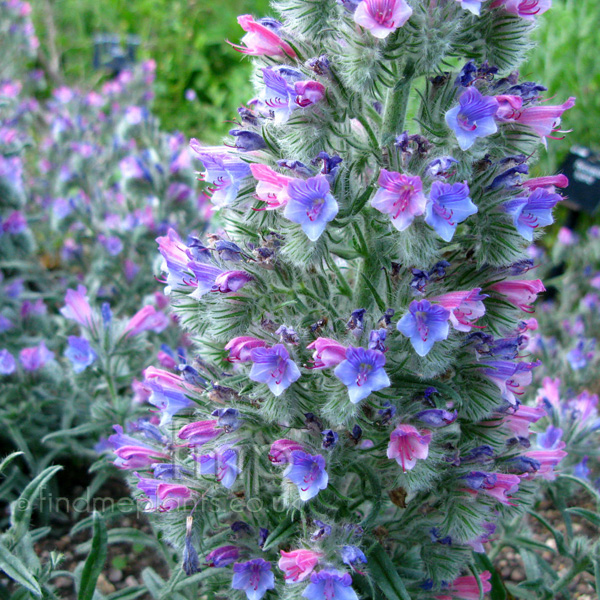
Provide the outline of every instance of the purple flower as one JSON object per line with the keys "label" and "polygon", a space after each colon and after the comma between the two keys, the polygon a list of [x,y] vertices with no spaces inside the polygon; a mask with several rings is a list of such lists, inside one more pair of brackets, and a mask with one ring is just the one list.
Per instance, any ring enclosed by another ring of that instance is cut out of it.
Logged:
{"label": "purple flower", "polygon": [[383,367],[386,361],[384,354],[378,350],[350,347],[346,350],[346,359],[335,368],[334,373],[347,387],[350,401],[355,404],[368,397],[371,393],[390,386],[390,381]]}
{"label": "purple flower", "polygon": [[532,370],[541,364],[541,361],[531,362],[532,363],[524,362],[513,363],[509,361],[487,361],[483,363],[487,368],[483,369],[482,373],[498,386],[501,392],[502,398],[512,406],[516,406],[518,402],[516,395],[521,396],[524,392],[524,388],[532,382]]}
{"label": "purple flower", "polygon": [[310,583],[301,595],[309,600],[358,600],[358,597],[351,586],[352,580],[351,575],[332,569],[322,570],[317,573],[313,572],[310,579]]}
{"label": "purple flower", "polygon": [[200,473],[203,475],[215,475],[218,482],[228,489],[232,487],[237,477],[239,470],[237,463],[237,452],[231,448],[223,448],[213,451],[206,455],[197,456],[193,455],[194,460],[200,463]]}
{"label": "purple flower", "polygon": [[475,87],[470,87],[459,97],[459,105],[449,110],[446,114],[446,121],[449,127],[455,132],[460,148],[464,151],[470,148],[478,137],[483,137],[493,134],[497,131],[497,127],[494,116],[500,105],[495,97],[482,95]]}
{"label": "purple flower", "polygon": [[192,139],[189,144],[193,151],[198,155],[206,170],[201,177],[211,185],[212,196],[211,200],[218,208],[230,204],[236,197],[242,180],[251,175],[249,164],[233,155],[228,147],[203,147],[196,139]]}
{"label": "purple flower", "polygon": [[451,424],[456,420],[458,415],[456,410],[451,412],[441,409],[427,409],[416,414],[415,417],[428,425],[434,427],[442,427]]}
{"label": "purple flower", "polygon": [[251,131],[240,129],[231,129],[228,134],[235,137],[235,148],[243,152],[259,150],[267,147],[263,137],[259,134]]}
{"label": "purple flower", "polygon": [[13,323],[6,317],[5,316],[0,314],[0,333],[4,332],[14,327]]}
{"label": "purple flower", "polygon": [[426,223],[436,230],[442,239],[447,242],[451,242],[458,223],[464,221],[467,217],[477,213],[477,206],[474,205],[469,196],[469,188],[466,182],[451,184],[435,181],[432,185],[429,197],[430,201],[427,206]]}
{"label": "purple flower", "polygon": [[217,267],[209,264],[190,261],[187,266],[194,273],[197,289],[190,296],[196,299],[200,299],[205,293],[212,292],[228,293],[237,291],[249,282],[253,280],[252,276],[244,271],[223,271]]}
{"label": "purple flower", "polygon": [[88,340],[82,337],[72,336],[68,336],[68,347],[65,351],[64,355],[70,360],[76,373],[81,373],[96,360],[97,355],[91,346]]}
{"label": "purple flower", "polygon": [[25,216],[19,211],[15,211],[10,214],[2,224],[2,230],[9,234],[15,235],[23,232],[27,227],[27,221]]}
{"label": "purple flower", "polygon": [[567,357],[572,369],[576,371],[585,368],[589,362],[594,358],[595,339],[580,339],[575,347],[568,352]]}
{"label": "purple flower", "polygon": [[19,354],[19,359],[25,370],[30,371],[35,371],[45,366],[47,362],[54,358],[54,353],[47,348],[43,340],[38,346],[31,347],[22,349]]}
{"label": "purple flower", "polygon": [[234,563],[233,570],[232,588],[245,591],[248,600],[259,600],[265,595],[266,591],[275,588],[274,575],[271,569],[271,564],[263,559],[258,558],[242,563]]}
{"label": "purple flower", "polygon": [[349,545],[344,545],[341,551],[342,562],[350,566],[354,565],[354,564],[359,562],[365,564],[367,563],[367,559],[364,553],[358,547]]}
{"label": "purple flower", "polygon": [[588,456],[584,456],[582,460],[574,467],[573,474],[577,477],[581,479],[588,480],[591,470],[587,465],[589,458]]}
{"label": "purple flower", "polygon": [[563,198],[558,194],[552,193],[543,188],[536,188],[529,197],[519,197],[509,201],[504,204],[504,210],[513,217],[513,221],[516,228],[520,235],[529,241],[533,241],[533,233],[536,228],[549,225],[553,223],[552,209]]}
{"label": "purple flower", "polygon": [[10,375],[15,371],[16,367],[16,362],[14,358],[10,352],[6,349],[2,349],[0,352],[0,375]]}
{"label": "purple flower", "polygon": [[354,21],[359,25],[370,31],[373,36],[380,39],[384,39],[391,33],[406,23],[412,14],[412,8],[403,0],[362,0],[358,5],[354,14]]}
{"label": "purple flower", "polygon": [[305,180],[295,179],[288,184],[289,199],[284,210],[284,215],[287,219],[300,224],[304,232],[311,241],[315,241],[321,236],[328,222],[334,219],[339,210],[337,202],[330,192],[330,186],[326,176],[319,175]]}
{"label": "purple flower", "polygon": [[291,461],[283,475],[297,485],[299,494],[301,500],[306,501],[316,496],[320,490],[326,489],[328,484],[328,475],[325,469],[326,465],[325,458],[321,455],[311,455],[299,450],[294,450],[291,454]]}
{"label": "purple flower", "polygon": [[435,179],[439,178],[446,179],[453,174],[450,170],[454,164],[458,164],[457,160],[449,156],[444,156],[433,159],[425,169],[425,175],[431,179]]}
{"label": "purple flower", "polygon": [[208,554],[205,559],[207,566],[211,567],[220,568],[228,565],[236,561],[240,555],[240,547],[229,545],[217,548]]}
{"label": "purple flower", "polygon": [[254,348],[251,352],[251,358],[254,363],[248,377],[254,381],[267,384],[272,393],[276,396],[280,396],[289,386],[299,378],[301,374],[296,364],[290,359],[289,354],[286,349],[282,344],[277,344],[271,348]]}
{"label": "purple flower", "polygon": [[65,306],[59,310],[65,318],[74,320],[79,324],[85,327],[89,327],[93,321],[92,312],[87,295],[87,289],[83,286],[79,284],[77,291],[69,289],[66,293],[65,300]]}
{"label": "purple flower", "polygon": [[144,372],[144,387],[149,388],[151,393],[148,401],[162,411],[161,426],[170,423],[173,416],[182,410],[193,406],[193,402],[187,397],[187,391],[185,383],[179,376],[154,367],[148,367]]}
{"label": "purple flower", "polygon": [[557,449],[560,444],[563,432],[562,428],[557,428],[551,425],[544,431],[546,432],[538,433],[536,438],[537,444],[541,449],[550,450]]}
{"label": "purple flower", "polygon": [[410,339],[413,347],[419,356],[424,356],[428,354],[435,342],[447,339],[449,332],[449,326],[448,321],[450,317],[450,312],[441,306],[432,304],[426,300],[414,301],[409,305],[409,312],[404,315],[397,324],[398,331]]}
{"label": "purple flower", "polygon": [[123,244],[119,237],[115,236],[111,236],[107,237],[102,234],[98,235],[98,241],[102,244],[108,253],[112,256],[116,256],[122,252],[123,248]]}
{"label": "purple flower", "polygon": [[371,205],[377,210],[391,216],[392,223],[398,231],[402,231],[410,226],[416,216],[422,215],[425,211],[427,199],[422,192],[422,182],[418,176],[410,176],[382,169],[378,179],[379,188],[371,201]]}

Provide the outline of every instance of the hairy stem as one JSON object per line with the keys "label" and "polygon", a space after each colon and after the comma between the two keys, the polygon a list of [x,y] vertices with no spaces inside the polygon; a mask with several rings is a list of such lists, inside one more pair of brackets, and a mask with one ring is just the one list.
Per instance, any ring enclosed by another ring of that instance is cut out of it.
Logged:
{"label": "hairy stem", "polygon": [[410,61],[405,64],[402,76],[397,82],[394,87],[390,88],[387,93],[380,138],[381,146],[385,146],[391,143],[397,135],[401,133],[404,127],[411,86],[415,73],[414,64]]}

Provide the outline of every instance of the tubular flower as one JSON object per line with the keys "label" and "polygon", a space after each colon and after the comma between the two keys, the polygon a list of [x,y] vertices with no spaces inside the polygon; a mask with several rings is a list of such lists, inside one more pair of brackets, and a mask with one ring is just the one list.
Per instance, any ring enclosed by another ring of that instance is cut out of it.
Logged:
{"label": "tubular flower", "polygon": [[383,39],[406,23],[412,14],[412,10],[405,0],[362,0],[358,5],[354,14],[354,21],[359,25],[368,30],[376,38]]}
{"label": "tubular flower", "polygon": [[447,184],[436,180],[432,185],[425,219],[426,223],[432,227],[444,241],[448,242],[452,240],[458,224],[477,212],[477,208],[469,196],[469,189],[466,183]]}
{"label": "tubular flower", "polygon": [[533,304],[536,300],[539,293],[546,291],[541,280],[507,280],[491,285],[490,289],[497,292],[505,297],[507,301],[525,312],[530,313],[534,312]]}
{"label": "tubular flower", "polygon": [[511,505],[511,499],[509,495],[517,491],[520,481],[520,477],[516,475],[500,473],[472,472],[463,477],[472,493],[479,492],[484,493],[495,498],[502,503],[507,505]]}
{"label": "tubular flower", "polygon": [[286,57],[295,58],[296,54],[289,44],[282,40],[278,33],[282,26],[277,20],[268,18],[255,20],[251,15],[242,15],[238,17],[238,22],[242,29],[247,32],[241,41],[243,45],[231,45],[239,52],[253,56],[263,56]]}
{"label": "tubular flower", "polygon": [[211,185],[209,189],[212,193],[211,199],[212,203],[219,207],[231,204],[236,197],[240,187],[242,180],[250,176],[251,172],[248,164],[235,156],[227,146],[219,147],[203,147],[195,138],[190,141],[191,148],[202,162],[206,170],[201,177]]}
{"label": "tubular flower", "polygon": [[140,478],[137,487],[144,492],[146,496],[143,500],[145,504],[144,512],[156,511],[161,512],[167,512],[186,505],[191,498],[192,494],[191,490],[185,486],[180,484],[170,484],[158,479],[144,478]]}
{"label": "tubular flower", "polygon": [[237,477],[239,470],[237,463],[238,456],[236,451],[231,448],[221,448],[207,454],[193,457],[200,465],[200,473],[203,475],[215,475],[218,482],[228,489],[232,487]]}
{"label": "tubular flower", "polygon": [[295,450],[303,451],[304,447],[299,443],[295,441],[286,439],[275,440],[270,449],[268,459],[274,464],[281,465],[290,463],[292,452]]}
{"label": "tubular flower", "polygon": [[402,231],[409,227],[416,216],[422,215],[425,211],[427,200],[422,191],[422,180],[417,176],[410,176],[382,169],[378,180],[379,188],[371,201],[371,206],[382,213],[390,215],[392,223],[398,231]]}
{"label": "tubular flower", "polygon": [[84,286],[79,285],[76,291],[71,289],[67,290],[65,298],[65,306],[59,310],[65,318],[76,321],[80,326],[89,327],[93,322],[93,317],[92,312],[87,295],[87,290]]}
{"label": "tubular flower", "polygon": [[258,182],[256,189],[256,198],[267,204],[266,210],[272,210],[286,205],[289,199],[288,184],[295,178],[279,174],[275,171],[266,165],[255,163],[250,165],[250,167],[253,176]]}
{"label": "tubular flower", "polygon": [[249,336],[240,336],[229,341],[226,345],[224,349],[229,351],[228,361],[233,363],[240,362],[246,362],[251,361],[251,351],[255,348],[266,347],[267,343],[263,340]]}
{"label": "tubular flower", "polygon": [[260,600],[265,594],[267,590],[274,589],[275,585],[273,572],[271,570],[271,564],[263,559],[258,558],[242,563],[234,563],[233,570],[232,589],[243,590],[246,594],[248,600]]}
{"label": "tubular flower", "polygon": [[287,219],[300,224],[307,237],[313,242],[319,239],[326,227],[327,223],[334,219],[339,209],[335,198],[331,195],[329,182],[325,176],[320,175],[315,177],[304,180],[297,179],[289,183],[288,187],[289,199],[284,211],[284,215]]}
{"label": "tubular flower", "polygon": [[397,325],[398,331],[410,339],[412,346],[419,356],[423,356],[427,355],[437,341],[441,341],[447,339],[449,332],[449,327],[450,311],[442,306],[432,304],[426,300],[410,302],[409,311],[400,320]]}
{"label": "tubular flower", "polygon": [[491,8],[502,7],[508,12],[524,19],[533,21],[538,16],[549,10],[551,8],[552,0],[494,0],[491,5]]}
{"label": "tubular flower", "polygon": [[288,467],[284,473],[284,476],[292,481],[297,486],[299,494],[301,500],[306,501],[316,496],[320,490],[326,489],[328,482],[328,475],[325,469],[326,465],[325,460],[321,455],[311,455],[299,450],[293,450],[291,453],[291,459]]}
{"label": "tubular flower", "polygon": [[181,428],[178,434],[179,438],[187,441],[187,445],[191,447],[200,446],[219,436],[223,432],[218,427],[218,420],[209,420],[190,423]]}
{"label": "tubular flower", "polygon": [[302,594],[303,597],[309,600],[358,600],[358,597],[351,586],[352,580],[350,574],[331,569],[326,570],[322,570],[317,573],[313,572],[311,575],[310,582]]}
{"label": "tubular flower", "polygon": [[158,311],[151,305],[147,305],[140,310],[130,319],[125,328],[125,333],[129,336],[134,336],[144,331],[153,331],[160,334],[169,324],[169,318],[163,313]]}
{"label": "tubular flower", "polygon": [[555,193],[551,193],[542,187],[537,187],[528,197],[517,197],[507,202],[503,205],[506,212],[512,216],[515,227],[521,236],[529,241],[533,241],[533,233],[538,227],[550,225],[554,222],[552,214],[552,210],[557,203],[562,200],[561,196]]}
{"label": "tubular flower", "polygon": [[288,552],[280,551],[281,557],[278,563],[279,568],[284,572],[284,577],[287,584],[303,581],[308,578],[322,557],[322,554],[311,550],[303,549],[299,549]]}
{"label": "tubular flower", "polygon": [[289,354],[285,347],[281,344],[277,344],[271,348],[254,348],[251,352],[251,359],[254,363],[248,377],[254,381],[267,384],[272,393],[276,396],[280,396],[291,384],[300,378],[301,374],[296,364],[290,359]]}
{"label": "tubular flower", "polygon": [[448,293],[431,299],[434,302],[450,311],[450,321],[454,328],[459,331],[466,332],[470,331],[473,327],[477,327],[474,323],[485,314],[485,307],[482,301],[489,296],[481,293],[481,288],[474,288],[473,290]]}
{"label": "tubular flower", "polygon": [[402,424],[397,426],[391,434],[387,452],[388,458],[395,459],[402,468],[403,472],[414,468],[418,459],[424,460],[428,457],[429,445],[431,441],[431,433],[428,429],[419,432],[414,426]]}
{"label": "tubular flower", "polygon": [[144,383],[145,387],[149,388],[151,393],[148,401],[162,411],[161,426],[170,423],[174,415],[183,410],[192,406],[192,402],[186,395],[187,390],[184,382],[181,377],[163,370],[152,367],[148,367],[144,372]]}
{"label": "tubular flower", "polygon": [[497,132],[497,127],[494,117],[500,105],[495,97],[482,95],[475,87],[470,87],[459,97],[459,105],[449,110],[446,114],[445,118],[448,125],[454,132],[461,150],[466,151],[474,144],[477,138],[488,136]]}
{"label": "tubular flower", "polygon": [[485,0],[457,0],[461,5],[465,9],[478,16],[480,15],[481,4]]}
{"label": "tubular flower", "polygon": [[[479,585],[475,576],[464,576],[456,579],[451,583],[448,590],[449,594],[435,596],[436,600],[450,600],[454,599],[461,600],[478,600],[480,597]],[[492,587],[490,582],[491,574],[489,571],[484,571],[479,576],[482,586],[483,593],[486,594],[491,591]]]}
{"label": "tubular flower", "polygon": [[514,363],[507,361],[487,361],[483,363],[487,367],[482,370],[483,374],[499,388],[503,399],[511,405],[515,407],[518,403],[516,396],[521,396],[524,392],[524,388],[530,384],[532,380],[532,369],[540,365],[542,361],[530,362],[522,362]]}
{"label": "tubular flower", "polygon": [[313,364],[312,368],[316,370],[330,368],[336,366],[346,359],[347,348],[335,340],[328,338],[319,337],[307,346],[307,349],[314,350],[313,357]]}
{"label": "tubular flower", "polygon": [[334,371],[335,375],[347,386],[350,401],[355,404],[366,398],[373,392],[390,386],[390,380],[383,368],[386,362],[385,355],[378,350],[350,347],[346,350],[346,359],[339,364]]}

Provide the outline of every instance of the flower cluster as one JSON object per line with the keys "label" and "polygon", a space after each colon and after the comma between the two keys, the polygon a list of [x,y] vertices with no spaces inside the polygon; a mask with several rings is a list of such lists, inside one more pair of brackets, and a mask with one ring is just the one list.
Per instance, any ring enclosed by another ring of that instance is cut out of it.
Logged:
{"label": "flower cluster", "polygon": [[[194,337],[199,355],[194,364],[147,369],[142,387],[161,415],[131,424],[131,438],[119,431],[110,440],[119,468],[132,470],[131,481],[156,526],[180,546],[186,575],[201,570],[201,557],[192,540],[202,539],[208,593],[225,594],[230,588],[252,600],[285,592],[311,599],[373,597],[391,581],[415,598],[474,598],[491,589],[489,571],[465,577],[472,550],[480,553],[502,517],[522,512],[539,482],[561,473],[564,445],[539,433],[532,449],[529,426],[547,415],[545,408],[530,409],[520,402],[540,360],[524,360],[538,324],[529,314],[544,285],[526,274],[534,265],[525,246],[550,221],[563,178],[526,179],[534,143],[547,141],[572,99],[557,108],[541,105],[544,86],[520,80],[512,61],[520,49],[498,45],[497,27],[518,38],[544,3],[479,2],[407,3],[402,0],[329,3],[327,9],[286,0],[274,4],[283,19],[239,17],[245,35],[236,49],[255,58],[255,94],[239,111],[239,122],[221,146],[210,147],[192,139],[202,179],[225,228],[205,238],[179,236],[174,229],[157,238],[167,293],[182,326]],[[459,55],[465,42],[499,61],[499,66],[470,60],[458,74],[439,74],[444,54],[419,49],[431,31],[447,32],[445,52]],[[404,124],[412,85],[420,89],[416,121]]]}

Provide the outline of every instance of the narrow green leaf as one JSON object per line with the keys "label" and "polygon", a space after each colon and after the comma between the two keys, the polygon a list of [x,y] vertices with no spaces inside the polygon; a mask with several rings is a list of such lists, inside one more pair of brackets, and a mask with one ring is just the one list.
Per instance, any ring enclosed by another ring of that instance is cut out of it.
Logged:
{"label": "narrow green leaf", "polygon": [[570,508],[566,508],[566,512],[576,515],[583,518],[587,520],[595,526],[600,528],[600,515],[597,513],[586,509],[575,507]]}
{"label": "narrow green leaf", "polygon": [[42,591],[35,577],[20,560],[15,556],[0,542],[0,569],[16,582],[38,597],[42,597]]}
{"label": "narrow green leaf", "polygon": [[107,556],[107,533],[104,519],[100,513],[94,511],[93,520],[93,537],[90,552],[85,562],[82,573],[79,589],[78,600],[92,600],[95,590],[98,578],[104,566]]}
{"label": "narrow green leaf", "polygon": [[263,552],[278,545],[286,540],[291,536],[295,534],[295,521],[288,515],[268,536],[263,546]]}
{"label": "narrow green leaf", "polygon": [[491,574],[490,583],[492,587],[490,594],[491,600],[507,600],[507,591],[501,578],[498,572],[497,572],[488,556],[484,553],[479,553],[474,553],[475,565],[482,571],[488,570]]}
{"label": "narrow green leaf", "polygon": [[19,451],[10,454],[3,459],[0,463],[0,473],[16,458],[21,455],[23,455],[23,452]]}
{"label": "narrow green leaf", "polygon": [[63,466],[57,465],[48,468],[43,471],[29,483],[21,494],[18,500],[11,504],[12,509],[11,522],[14,529],[14,535],[17,542],[25,533],[29,527],[33,506],[35,501],[45,485],[58,471],[62,470]]}
{"label": "narrow green leaf", "polygon": [[382,591],[388,600],[411,600],[405,586],[397,572],[391,560],[383,548],[377,543],[371,549],[368,555],[368,562],[370,573],[375,583]]}

